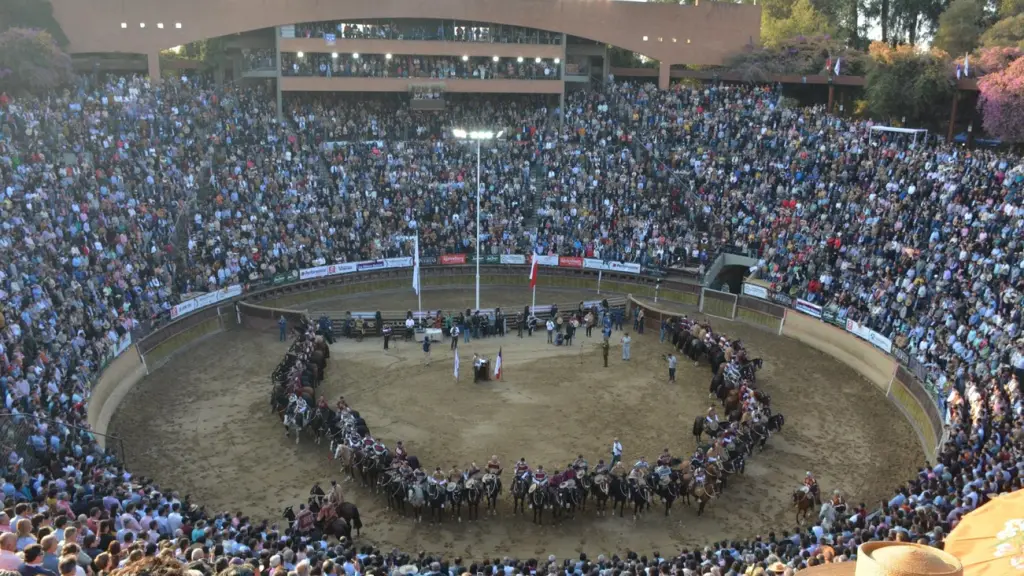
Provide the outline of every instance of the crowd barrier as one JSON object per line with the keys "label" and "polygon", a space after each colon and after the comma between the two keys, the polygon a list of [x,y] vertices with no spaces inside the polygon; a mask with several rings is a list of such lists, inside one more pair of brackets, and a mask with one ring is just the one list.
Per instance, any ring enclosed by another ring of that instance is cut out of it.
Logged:
{"label": "crowd barrier", "polygon": [[[601,293],[632,294],[634,303],[651,311],[646,320],[653,329],[659,327],[662,315],[681,313],[664,309],[666,305],[679,304],[691,307],[710,306],[724,318],[741,320],[797,339],[848,364],[881,389],[912,423],[927,454],[934,454],[942,437],[942,423],[938,407],[921,381],[911,370],[903,369],[895,359],[857,337],[836,328],[829,332],[823,321],[793,309],[797,302],[780,295],[771,302],[744,293],[729,303],[725,293],[715,293],[696,284],[633,274],[610,266],[589,269],[585,260],[578,268],[575,261],[558,263],[557,257],[553,263],[538,267],[538,285],[543,288],[596,289],[600,281]],[[274,327],[281,314],[292,323],[304,312],[295,309],[312,301],[368,292],[406,288],[411,291],[412,268],[408,259],[402,259],[398,267],[373,265],[364,269],[264,287],[243,289],[243,294],[184,315],[128,348],[135,352],[126,359],[116,358],[117,371],[108,369],[99,377],[89,409],[89,422],[99,433],[105,433],[108,421],[125,393],[148,371],[182,347],[203,336],[237,325],[263,329]],[[454,264],[424,266],[421,270],[422,287],[471,286],[475,283],[475,266]],[[480,265],[481,285],[529,286],[529,267],[524,264],[499,264]],[[662,308],[650,301],[657,298]]]}

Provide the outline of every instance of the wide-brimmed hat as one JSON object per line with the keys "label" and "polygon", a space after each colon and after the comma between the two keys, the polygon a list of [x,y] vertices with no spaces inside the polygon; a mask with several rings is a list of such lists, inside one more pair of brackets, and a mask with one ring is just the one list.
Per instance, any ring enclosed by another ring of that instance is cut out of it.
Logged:
{"label": "wide-brimmed hat", "polygon": [[418,573],[418,568],[416,565],[408,564],[402,566],[398,568],[397,573],[403,576],[410,576],[414,575]]}
{"label": "wide-brimmed hat", "polygon": [[912,543],[888,542],[870,542],[859,546],[856,562],[851,561],[821,565],[801,571],[799,576],[963,576],[963,568],[961,562],[950,554],[936,548]]}

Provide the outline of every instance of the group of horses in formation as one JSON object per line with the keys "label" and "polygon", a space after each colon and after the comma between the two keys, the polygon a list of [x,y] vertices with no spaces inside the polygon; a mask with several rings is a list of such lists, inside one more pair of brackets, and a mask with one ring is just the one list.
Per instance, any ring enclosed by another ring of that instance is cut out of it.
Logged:
{"label": "group of horses in formation", "polygon": [[[634,520],[659,499],[667,517],[675,501],[682,497],[687,505],[696,502],[698,515],[703,514],[706,504],[723,493],[730,475],[744,473],[746,460],[757,448],[763,450],[770,435],[784,427],[783,415],[771,412],[769,395],[757,389],[752,393],[763,418],[756,422],[749,421],[739,399],[741,385],[751,387],[761,363],[760,358],[743,363],[741,379],[726,377],[727,351],[717,344],[709,346],[677,321],[671,323],[671,344],[694,362],[707,358],[713,373],[710,391],[721,401],[730,424],[735,421],[724,457],[713,463],[697,455],[685,466],[682,459],[674,459],[669,467],[634,472],[626,476],[588,469],[585,465],[575,468],[572,474],[559,474],[560,481],[541,485],[534,482],[530,473],[513,475],[508,488],[515,515],[532,509],[534,523],[543,524],[545,510],[557,519],[574,517],[577,512],[585,511],[590,500],[599,517],[616,508],[621,518],[627,505],[632,506]],[[388,508],[405,515],[410,509],[415,520],[443,521],[445,517],[462,522],[464,508],[469,520],[479,519],[482,502],[487,515],[495,515],[504,486],[500,471],[439,482],[426,476],[416,456],[405,456],[405,467],[395,463],[395,455],[372,437],[365,421],[351,408],[338,412],[325,405],[315,405],[315,391],[323,378],[330,352],[324,339],[314,336],[312,324],[297,338],[273,374],[272,409],[277,412],[289,436],[294,433],[297,444],[302,431],[308,431],[318,445],[324,436],[330,439],[330,455],[339,461],[349,480],[357,478],[363,486],[385,496]],[[705,434],[715,438],[726,431],[698,416],[693,428],[699,454],[706,454],[711,445],[700,443]],[[729,344],[737,354],[742,346],[737,342]]]}

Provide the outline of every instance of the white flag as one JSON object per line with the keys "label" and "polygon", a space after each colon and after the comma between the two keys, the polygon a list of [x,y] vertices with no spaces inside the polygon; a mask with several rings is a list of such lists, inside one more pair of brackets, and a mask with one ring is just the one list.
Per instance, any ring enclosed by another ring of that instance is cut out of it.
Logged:
{"label": "white flag", "polygon": [[418,238],[418,232],[415,239],[415,245],[414,268],[412,282],[414,291],[418,296],[420,293],[420,260]]}
{"label": "white flag", "polygon": [[454,356],[454,376],[457,381],[459,377],[459,372],[460,362],[459,357],[457,352]]}
{"label": "white flag", "polygon": [[965,77],[969,77],[970,73],[969,72],[969,53],[965,54],[964,67],[964,75]]}

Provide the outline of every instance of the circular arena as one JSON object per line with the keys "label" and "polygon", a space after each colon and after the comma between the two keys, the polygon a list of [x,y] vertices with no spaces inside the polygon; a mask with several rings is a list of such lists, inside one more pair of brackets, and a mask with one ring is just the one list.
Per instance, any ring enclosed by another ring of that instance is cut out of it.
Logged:
{"label": "circular arena", "polygon": [[[620,339],[627,331],[613,333],[608,368],[604,368],[598,332],[588,339],[581,330],[573,347],[548,345],[543,330],[519,339],[516,333],[459,343],[464,374],[455,383],[449,339],[434,347],[428,364],[418,343],[393,340],[385,351],[380,338],[343,339],[333,345],[322,385],[316,392],[333,402],[340,396],[363,416],[375,437],[391,447],[400,439],[428,470],[482,466],[495,454],[505,466],[505,487],[496,514],[476,520],[445,518],[441,526],[418,522],[387,509],[384,497],[354,483],[343,483],[344,497],[359,506],[364,526],[361,537],[383,548],[395,546],[473,556],[504,554],[522,557],[547,553],[569,555],[588,550],[668,549],[750,537],[797,526],[791,496],[809,470],[814,472],[824,492],[839,488],[853,503],[885,500],[894,485],[913,474],[925,457],[910,425],[879,389],[837,359],[759,326],[708,317],[709,321],[765,361],[756,383],[772,397],[772,409],[786,415],[786,427],[747,459],[745,473],[730,478],[728,489],[700,515],[680,499],[666,518],[659,502],[635,521],[630,513],[597,517],[592,508],[537,527],[529,514],[514,515],[508,489],[512,464],[523,456],[530,465],[559,470],[581,453],[593,466],[600,459],[609,460],[613,437],[622,441],[627,467],[642,456],[653,462],[665,448],[686,461],[696,450],[692,421],[718,402],[707,394],[712,374],[705,360],[698,367],[681,357],[676,384],[669,383],[664,355],[671,350],[655,330],[632,335],[631,360],[622,361]],[[189,493],[209,508],[280,520],[283,508],[305,502],[312,484],[344,479],[339,462],[329,459],[327,442],[317,446],[308,434],[296,445],[269,408],[270,376],[290,344],[279,340],[278,330],[236,328],[208,336],[175,355],[131,390],[112,419],[111,430],[122,439],[133,470]],[[418,302],[410,289],[390,289],[309,301],[300,306],[313,317],[355,310],[413,310]],[[425,310],[460,310],[474,305],[471,288],[429,288],[421,294]],[[609,296],[586,289],[539,288],[536,302],[564,307]],[[484,286],[482,305],[517,310],[530,300],[528,288]],[[501,380],[473,384],[468,362],[474,352],[494,360],[500,348],[503,359]],[[669,312],[701,315],[695,308],[662,301]]]}

